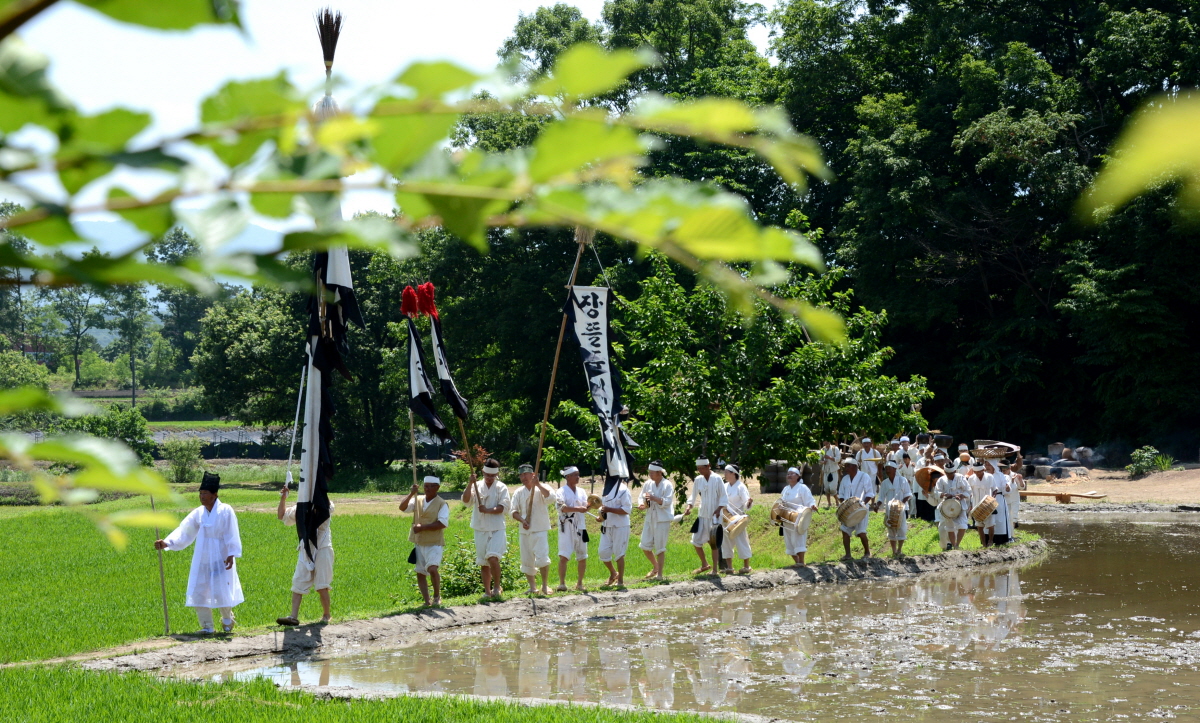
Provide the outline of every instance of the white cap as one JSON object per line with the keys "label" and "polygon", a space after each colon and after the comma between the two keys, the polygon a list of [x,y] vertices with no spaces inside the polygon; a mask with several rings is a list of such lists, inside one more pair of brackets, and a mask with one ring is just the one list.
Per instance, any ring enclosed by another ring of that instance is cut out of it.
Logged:
{"label": "white cap", "polygon": [[902,436],[899,438],[899,442],[903,443],[904,442],[910,442],[910,438],[907,436]]}
{"label": "white cap", "polygon": [[960,451],[965,451],[969,449],[968,445],[964,443],[959,443],[961,444],[957,446]]}
{"label": "white cap", "polygon": [[441,480],[436,476],[428,475],[424,477],[423,482],[426,484],[434,484],[441,485]]}
{"label": "white cap", "polygon": [[893,468],[898,469],[898,464],[893,460],[889,461],[885,464],[885,468]]}
{"label": "white cap", "polygon": [[710,465],[709,459],[705,457],[698,457],[695,463],[697,467],[702,466],[706,466]]}
{"label": "white cap", "polygon": [[578,474],[579,470],[577,466],[571,465],[560,471],[561,476],[565,478],[573,474]]}
{"label": "white cap", "polygon": [[872,443],[872,440],[869,438],[862,438],[861,441],[864,444],[868,443]]}

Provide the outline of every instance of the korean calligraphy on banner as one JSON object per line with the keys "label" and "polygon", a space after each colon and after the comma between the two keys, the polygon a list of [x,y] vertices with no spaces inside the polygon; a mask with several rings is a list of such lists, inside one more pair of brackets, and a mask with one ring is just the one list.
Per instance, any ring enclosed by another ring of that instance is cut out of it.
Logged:
{"label": "korean calligraphy on banner", "polygon": [[611,365],[609,336],[610,330],[608,314],[612,299],[611,290],[605,287],[573,286],[566,310],[575,336],[580,346],[580,352],[593,403],[593,408],[599,418],[602,445],[605,455],[607,477],[621,479],[631,477],[630,460],[627,447],[636,446],[620,428],[620,413],[622,409],[619,386]]}

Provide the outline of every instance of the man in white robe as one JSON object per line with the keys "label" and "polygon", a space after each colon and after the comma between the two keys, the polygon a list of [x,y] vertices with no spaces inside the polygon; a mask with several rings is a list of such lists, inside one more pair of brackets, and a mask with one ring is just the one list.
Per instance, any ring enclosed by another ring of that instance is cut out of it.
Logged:
{"label": "man in white robe", "polygon": [[521,464],[519,470],[522,486],[512,498],[512,516],[518,523],[521,572],[525,575],[528,585],[527,595],[537,594],[536,577],[540,575],[541,581],[540,594],[549,595],[548,574],[550,558],[548,536],[551,525],[547,508],[558,499],[554,492],[537,478],[532,464]]}
{"label": "man in white robe", "polygon": [[870,438],[861,439],[862,449],[855,454],[855,458],[859,471],[865,474],[871,482],[873,486],[877,485],[880,475],[881,464],[883,461],[883,457]]}
{"label": "man in white robe", "polygon": [[[332,546],[330,527],[330,519],[325,520],[317,529],[317,548],[314,556],[311,560],[306,551],[304,541],[297,545],[298,555],[291,586],[291,616],[276,618],[277,624],[285,626],[296,626],[300,624],[298,617],[303,596],[315,589],[320,600],[323,610],[322,624],[330,623],[331,609],[330,592],[333,572],[334,554]],[[280,499],[277,509],[277,518],[286,526],[295,526],[297,505],[287,506],[288,489],[286,485],[280,490]],[[335,506],[330,503],[330,515],[332,516]]]}
{"label": "man in white robe", "polygon": [[627,552],[630,534],[630,514],[632,510],[632,496],[624,481],[618,481],[608,492],[602,495],[601,511],[603,518],[598,556],[610,573],[606,586],[624,587],[625,556]]}
{"label": "man in white robe", "polygon": [[[445,531],[449,524],[449,505],[439,495],[441,479],[432,475],[426,475],[420,491],[415,483],[408,494],[399,504],[400,511],[407,512],[411,504],[413,508],[413,520],[410,527],[409,540],[414,546],[411,560],[414,564],[418,587],[426,606],[441,606],[441,586],[440,569],[444,555]],[[431,584],[433,594],[431,599],[430,594]]]}
{"label": "man in white robe", "polygon": [[1008,526],[1007,533],[1010,542],[1015,540],[1015,532],[1019,525],[1020,491],[1027,488],[1024,478],[1020,471],[1022,467],[1022,460],[1019,455],[1016,461],[1011,467],[1005,463],[1001,463],[1001,471],[1007,474],[1009,481],[1009,490],[1006,494],[1006,501],[1008,509]]}
{"label": "man in white robe", "polygon": [[505,530],[505,512],[512,507],[508,488],[498,480],[500,466],[497,460],[490,458],[483,465],[484,485],[478,485],[474,471],[462,496],[462,502],[473,507],[471,523],[476,551],[476,565],[480,567],[485,598],[500,599],[503,593],[500,562],[507,550],[507,540]]}
{"label": "man in white robe", "polygon": [[223,632],[231,632],[235,622],[232,608],[244,601],[244,597],[237,572],[235,560],[243,555],[236,515],[232,507],[218,500],[219,476],[206,472],[200,488],[200,506],[189,513],[176,529],[164,539],[155,540],[154,547],[158,550],[180,551],[196,542],[189,574],[185,605],[195,609],[203,634],[214,633],[213,609],[220,609]]}
{"label": "man in white robe", "polygon": [[[968,512],[970,507],[971,489],[970,485],[964,476],[953,470],[944,468],[946,457],[939,452],[934,459],[936,467],[945,474],[936,482],[934,497],[937,504],[935,515],[935,521],[939,528],[939,534],[945,549],[958,549],[968,527]],[[952,518],[945,516],[940,503],[949,498],[958,500],[961,507],[959,515]]]}
{"label": "man in white robe", "polygon": [[[781,492],[781,501],[793,505],[801,511],[808,509],[813,511],[817,509],[816,502],[809,488],[801,482],[800,470],[795,467],[790,467],[787,472],[787,484]],[[785,523],[781,528],[785,541],[785,552],[792,557],[797,565],[805,565],[805,558],[807,546],[807,529],[803,534],[797,533],[791,525]]]}
{"label": "man in white robe", "polygon": [[[858,464],[856,458],[848,458],[845,462],[845,471],[838,488],[838,505],[852,497],[858,497],[866,509],[870,510],[870,504],[876,494],[875,483],[868,475],[858,469]],[[867,532],[869,513],[855,527],[851,528],[844,525],[838,525],[841,531],[845,554],[844,559],[851,559],[851,535],[857,536],[864,547],[864,559],[870,558],[871,554]]]}
{"label": "man in white robe", "polygon": [[971,523],[979,533],[981,546],[986,548],[991,546],[997,520],[998,504],[997,511],[992,513],[982,520],[976,519],[975,510],[988,496],[992,496],[998,503],[1002,503],[1002,495],[997,492],[991,472],[986,471],[984,463],[977,461],[970,465],[970,475],[968,479],[971,490]]}
{"label": "man in white robe", "polygon": [[912,497],[912,490],[909,481],[899,474],[899,467],[895,461],[890,461],[885,464],[884,471],[885,476],[880,488],[880,499],[885,516],[889,514],[889,506],[894,500],[899,502],[905,507],[905,512],[901,514],[898,525],[894,527],[886,527],[893,558],[899,558],[903,556],[903,546],[907,536],[907,509]]}
{"label": "man in white robe", "polygon": [[816,493],[825,495],[828,502],[832,505],[832,499],[835,498],[839,479],[839,469],[842,456],[840,448],[832,442],[827,441],[822,443],[821,466],[821,487]]}
{"label": "man in white robe", "polygon": [[[701,574],[719,567],[720,562],[720,516],[728,503],[725,485],[721,478],[712,473],[709,459],[702,457],[696,460],[698,474],[694,480],[689,501],[683,513],[685,517],[698,505],[700,509],[698,518],[692,529],[692,543],[701,563],[701,567],[693,571],[693,574]],[[704,550],[705,543],[711,547],[712,555],[712,566],[708,563]]]}
{"label": "man in white robe", "polygon": [[584,584],[588,555],[588,535],[586,527],[586,516],[588,509],[586,493],[578,488],[579,476],[579,469],[573,465],[560,471],[566,483],[558,492],[558,519],[559,523],[558,546],[558,562],[559,584],[556,591],[567,592],[566,573],[568,563],[573,555],[577,561],[577,584],[575,589],[580,592],[585,592]]}
{"label": "man in white robe", "polygon": [[[739,574],[749,574],[752,570],[750,562],[752,552],[747,529],[744,528],[735,535],[730,535],[727,529],[723,536],[721,548],[721,561],[723,572],[733,573],[732,563],[735,555],[743,561]],[[747,514],[753,502],[747,487],[741,478],[739,469],[734,465],[725,465],[724,471],[728,509],[733,514]]]}
{"label": "man in white robe", "polygon": [[661,461],[655,460],[648,465],[649,482],[643,485],[639,497],[639,509],[644,510],[644,523],[639,547],[652,565],[652,570],[644,578],[664,581],[665,555],[670,526],[674,516],[674,485],[665,476],[665,467]]}

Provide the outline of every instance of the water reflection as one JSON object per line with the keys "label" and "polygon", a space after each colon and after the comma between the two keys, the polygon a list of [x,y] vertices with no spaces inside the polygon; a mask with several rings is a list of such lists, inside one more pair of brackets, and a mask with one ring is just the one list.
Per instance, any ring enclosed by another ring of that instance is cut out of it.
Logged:
{"label": "water reflection", "polygon": [[[1200,604],[1190,592],[1200,581],[1200,527],[1176,524],[1166,529],[1125,524],[1057,525],[1043,529],[1056,542],[1056,556],[1024,569],[1011,567],[895,582],[803,587],[776,594],[734,594],[636,610],[609,617],[549,621],[539,617],[481,634],[469,632],[413,643],[412,647],[246,671],[236,677],[265,675],[283,683],[547,698],[683,710],[732,710],[799,720],[860,717],[867,712],[915,719],[972,719],[1106,720],[1200,709],[1195,683],[1200,656]],[[1143,555],[1161,554],[1164,539],[1174,540],[1167,559],[1150,566]]]}

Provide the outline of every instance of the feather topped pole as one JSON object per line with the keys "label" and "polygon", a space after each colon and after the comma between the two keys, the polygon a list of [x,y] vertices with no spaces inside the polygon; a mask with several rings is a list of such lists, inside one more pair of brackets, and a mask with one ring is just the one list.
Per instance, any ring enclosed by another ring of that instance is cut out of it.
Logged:
{"label": "feather topped pole", "polygon": [[318,33],[322,48],[327,78],[330,78],[337,44],[341,32],[343,19],[342,13],[327,7],[317,11],[315,16]]}

